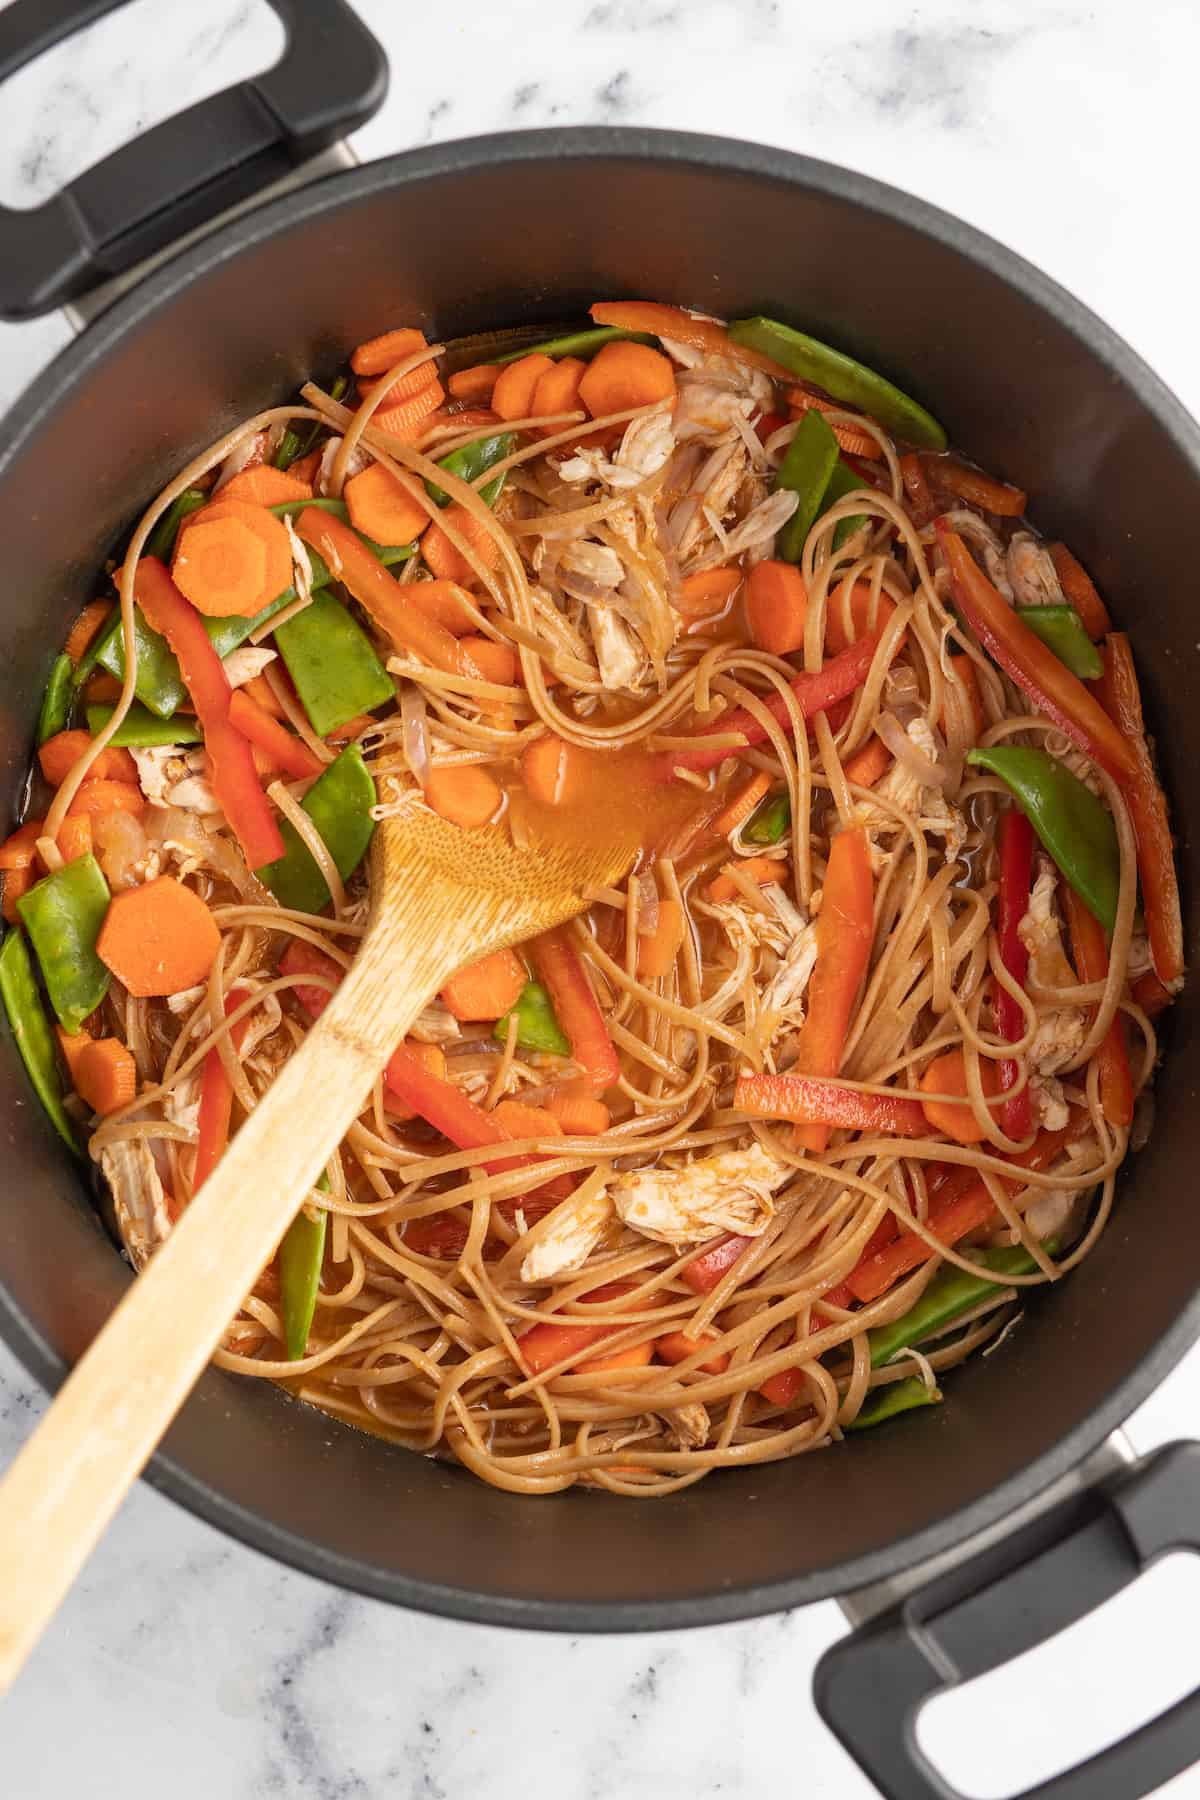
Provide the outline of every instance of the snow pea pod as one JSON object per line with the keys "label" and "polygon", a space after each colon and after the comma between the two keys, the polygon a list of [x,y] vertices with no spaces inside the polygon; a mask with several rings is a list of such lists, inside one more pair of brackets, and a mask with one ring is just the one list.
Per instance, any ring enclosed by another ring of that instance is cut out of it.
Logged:
{"label": "snow pea pod", "polygon": [[395,686],[365,633],[346,608],[328,589],[317,589],[310,605],[278,628],[274,639],[315,732],[323,737],[343,723],[394,698]]}
{"label": "snow pea pod", "polygon": [[760,803],[742,833],[743,842],[756,845],[771,845],[782,841],[790,828],[791,822],[790,798],[786,789],[774,794],[767,795]]}
{"label": "snow pea pod", "polygon": [[944,1397],[938,1387],[929,1388],[919,1377],[910,1377],[873,1390],[852,1422],[845,1428],[849,1431],[869,1429],[895,1416],[917,1408],[940,1404]]}
{"label": "snow pea pod", "polygon": [[[324,1251],[328,1214],[323,1208],[312,1217],[302,1208],[290,1225],[279,1246],[281,1309],[288,1360],[295,1361],[304,1358],[316,1302]],[[323,1174],[317,1184],[318,1189],[328,1192],[328,1176]]]}
{"label": "snow pea pod", "polygon": [[659,341],[651,334],[631,331],[620,327],[603,326],[584,329],[574,333],[564,334],[546,341],[527,344],[518,349],[486,359],[497,364],[510,363],[530,354],[542,354],[556,360],[565,356],[589,357],[610,341],[626,340],[653,345]]}
{"label": "snow pea pod", "polygon": [[832,347],[778,321],[759,316],[736,321],[729,326],[729,336],[735,343],[764,353],[800,379],[819,387],[835,399],[866,413],[900,438],[924,448],[945,449],[947,441],[944,429],[924,408],[879,374]]}
{"label": "snow pea pod", "polygon": [[501,1044],[506,1043],[510,1020],[515,1015],[518,1022],[517,1048],[527,1051],[544,1052],[565,1056],[570,1053],[570,1045],[558,1021],[548,992],[539,982],[530,981],[524,987],[514,1007],[495,1023],[492,1034]]}
{"label": "snow pea pod", "polygon": [[[479,438],[439,459],[437,464],[465,483],[472,484],[492,466],[512,454],[516,443],[515,433],[500,431],[489,436]],[[503,473],[479,489],[480,497],[489,506],[494,506],[504,485],[507,473]],[[450,494],[427,479],[425,489],[438,506],[443,507],[450,502]]]}
{"label": "snow pea pod", "polygon": [[988,770],[1006,783],[1066,881],[1110,934],[1115,922],[1120,876],[1120,860],[1116,830],[1112,817],[1104,803],[1060,762],[1041,749],[1007,745],[969,750],[966,760],[970,765]]}
{"label": "snow pea pod", "polygon": [[48,739],[64,729],[67,723],[74,697],[73,666],[69,657],[64,653],[56,657],[44,694],[37,724],[37,743],[40,747]]}
{"label": "snow pea pod", "polygon": [[153,529],[144,547],[143,554],[155,557],[164,562],[170,561],[179,529],[184,519],[204,505],[210,496],[199,488],[187,488],[182,491],[169,506]]}
{"label": "snow pea pod", "polygon": [[[1008,1275],[1032,1273],[1038,1265],[1022,1244],[971,1252],[972,1259],[996,1271],[997,1281],[989,1281],[948,1264],[936,1275],[910,1310],[895,1321],[868,1332],[872,1367],[879,1367],[888,1362],[901,1350],[921,1341],[1002,1288]],[[1053,1249],[1053,1241],[1046,1244],[1047,1251]]]}
{"label": "snow pea pod", "polygon": [[1057,605],[1051,604],[1015,608],[1016,614],[1080,680],[1097,680],[1104,670],[1099,651],[1088,635],[1075,608],[1067,604]]}
{"label": "snow pea pod", "polygon": [[[839,459],[830,477],[820,503],[817,516],[821,516],[846,495],[867,485],[862,478],[850,465]],[[834,530],[833,545],[838,550],[856,532],[868,523],[868,516],[864,514],[854,514],[840,521]]]}
{"label": "snow pea pod", "polygon": [[838,461],[838,444],[831,427],[819,410],[810,409],[800,419],[776,476],[776,486],[797,493],[798,507],[780,531],[777,542],[778,556],[791,564],[800,561],[808,534],[821,509],[822,501]]}
{"label": "snow pea pod", "polygon": [[286,471],[301,453],[302,440],[300,435],[289,426],[283,433],[273,459],[273,466],[277,469]]}
{"label": "snow pea pod", "polygon": [[[159,718],[170,718],[186,697],[186,690],[175,656],[161,635],[153,631],[135,606],[134,627],[137,650],[136,696]],[[234,616],[202,619],[202,623],[219,656],[225,657],[275,614],[296,600],[295,588],[289,587],[255,617]],[[96,661],[111,674],[123,679],[125,668],[124,643],[119,607],[96,643]]]}
{"label": "snow pea pod", "polygon": [[[345,881],[363,860],[375,828],[371,813],[376,801],[376,790],[358,745],[349,745],[310,787],[302,803]],[[260,879],[270,888],[283,907],[316,914],[330,899],[329,889],[314,859],[291,823],[285,819],[279,822],[285,845],[285,855],[257,871]]]}
{"label": "snow pea pod", "polygon": [[0,991],[12,1034],[36,1094],[56,1130],[74,1153],[79,1154],[79,1147],[68,1116],[62,1104],[62,1091],[53,1036],[37,985],[33,962],[24,936],[18,930],[10,930],[0,948]]}
{"label": "snow pea pod", "polygon": [[[198,743],[203,740],[203,734],[194,716],[178,713],[170,719],[161,719],[135,702],[109,742],[112,747],[145,748]],[[111,705],[99,705],[86,708],[88,732],[94,737],[106,726],[114,710]]]}
{"label": "snow pea pod", "polygon": [[87,1017],[104,998],[110,983],[110,972],[97,954],[96,943],[110,900],[109,887],[93,854],[79,857],[35,884],[16,903],[36,955],[53,1009],[67,1032],[76,1035]]}

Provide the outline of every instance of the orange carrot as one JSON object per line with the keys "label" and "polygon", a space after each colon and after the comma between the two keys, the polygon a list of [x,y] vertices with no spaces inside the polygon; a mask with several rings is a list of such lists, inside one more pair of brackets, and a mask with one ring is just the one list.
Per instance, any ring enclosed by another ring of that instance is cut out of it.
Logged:
{"label": "orange carrot", "polygon": [[556,1116],[547,1109],[524,1103],[514,1099],[503,1099],[493,1108],[492,1117],[502,1128],[507,1137],[514,1140],[547,1136],[560,1136],[564,1134],[562,1125]]}
{"label": "orange carrot", "polygon": [[302,739],[261,708],[240,689],[235,689],[230,698],[229,716],[231,723],[254,745],[266,752],[275,767],[299,779],[314,778],[321,773],[323,765]]}
{"label": "orange carrot", "polygon": [[151,882],[119,892],[111,901],[97,940],[97,952],[102,961],[135,997],[154,997],[170,995],[205,980],[220,947],[220,933],[210,911],[198,895],[171,876],[161,876]]}
{"label": "orange carrot", "polygon": [[359,344],[352,353],[350,363],[356,375],[380,375],[407,356],[413,355],[428,346],[424,332],[417,328],[395,328]]}
{"label": "orange carrot", "polygon": [[[660,1359],[671,1364],[682,1362],[702,1350],[706,1342],[715,1341],[718,1333],[707,1331],[702,1339],[693,1338],[681,1331],[674,1331],[658,1337],[655,1342],[655,1352]],[[730,1359],[729,1353],[721,1353],[698,1365],[702,1373],[722,1374],[729,1365]]]}
{"label": "orange carrot", "polygon": [[[1114,1016],[1108,1031],[1095,1053],[1099,1076],[1099,1095],[1104,1116],[1110,1125],[1128,1128],[1132,1121],[1135,1099],[1122,1015],[1119,1010]],[[1061,887],[1063,906],[1070,932],[1073,958],[1081,982],[1090,984],[1104,981],[1108,973],[1109,957],[1104,929],[1077,894],[1064,883]]]}
{"label": "orange carrot", "polygon": [[743,787],[730,803],[713,821],[712,830],[716,835],[729,837],[752,813],[771,787],[771,777],[761,770]]}
{"label": "orange carrot", "polygon": [[90,854],[93,848],[93,837],[91,817],[85,814],[65,818],[57,836],[57,846],[65,862],[71,862],[84,855]]}
{"label": "orange carrot", "polygon": [[296,479],[312,485],[315,481],[324,453],[323,443],[298,459],[290,465],[289,473]]}
{"label": "orange carrot", "polygon": [[[976,740],[984,729],[985,718],[982,697],[976,667],[973,659],[964,653],[957,653],[950,656],[951,664],[959,680],[966,689],[974,721]],[[944,728],[945,716],[944,709],[940,720]]]}
{"label": "orange carrot", "polygon": [[217,496],[218,503],[235,500],[267,507],[312,497],[312,488],[309,482],[298,477],[293,470],[283,471],[265,463],[238,471],[220,490]]}
{"label": "orange carrot", "polygon": [[417,392],[395,404],[381,405],[371,417],[370,425],[405,442],[415,441],[428,427],[428,423],[446,398],[441,383],[435,378],[420,388]]}
{"label": "orange carrot", "polygon": [[568,742],[549,732],[528,746],[521,758],[521,777],[531,798],[546,806],[572,805],[580,798],[586,785],[586,773],[580,757]]}
{"label": "orange carrot", "polygon": [[876,603],[872,604],[872,584],[858,581],[848,590],[844,580],[828,596],[826,605],[825,648],[829,654],[838,655],[867,634],[884,630],[895,611],[894,603],[881,592]]}
{"label": "orange carrot", "polygon": [[579,385],[579,399],[593,418],[675,398],[676,386],[673,364],[663,353],[643,344],[621,339],[604,345],[589,365]]}
{"label": "orange carrot", "polygon": [[[92,739],[87,730],[63,730],[45,741],[38,750],[38,760],[46,780],[55,788],[60,786],[80,758],[91,747]],[[112,780],[137,783],[137,767],[128,749],[110,747],[102,750],[89,769],[88,780]]]}
{"label": "orange carrot", "polygon": [[844,765],[844,773],[848,781],[864,787],[873,787],[888,768],[892,760],[891,752],[877,735],[873,734],[865,743]]}
{"label": "orange carrot", "polygon": [[425,797],[429,805],[444,818],[466,829],[477,829],[496,818],[503,801],[502,791],[491,775],[477,765],[468,765],[460,767],[435,767],[431,772],[426,788]]}
{"label": "orange carrot", "polygon": [[681,902],[668,898],[659,900],[658,921],[654,934],[638,935],[637,974],[643,982],[666,976],[673,967],[684,940],[686,919]]}
{"label": "orange carrot", "polygon": [[516,1003],[527,981],[525,968],[511,948],[495,952],[457,972],[442,988],[440,997],[443,1003],[459,1022],[494,1021],[510,1010]]}
{"label": "orange carrot", "polygon": [[[931,1127],[966,1145],[982,1142],[987,1135],[970,1106],[962,1100],[928,1098],[922,1101],[923,1110]],[[925,1095],[955,1095],[965,1097],[968,1091],[965,1059],[961,1049],[951,1049],[936,1057],[922,1075],[919,1085]],[[988,1100],[1001,1091],[999,1073],[994,1062],[981,1057],[979,1066],[982,1089]]]}
{"label": "orange carrot", "polygon": [[504,420],[533,417],[533,396],[541,377],[554,369],[554,361],[543,353],[537,352],[521,357],[502,368],[493,386],[491,400],[492,409]]}
{"label": "orange carrot", "polygon": [[[214,1046],[206,1053],[201,1079],[199,1104],[197,1149],[192,1177],[192,1188],[194,1194],[211,1173],[227,1146],[232,1112],[233,1089],[218,1047]],[[248,1015],[230,1027],[230,1039],[235,1052],[239,1051],[250,1021]],[[244,992],[227,995],[224,1009],[227,1019],[247,997]]]}
{"label": "orange carrot", "polygon": [[804,642],[807,595],[803,579],[798,568],[786,562],[767,559],[756,564],[747,578],[745,608],[751,637],[756,646],[775,655],[784,656],[802,647]]}
{"label": "orange carrot", "polygon": [[384,545],[405,544],[417,538],[430,522],[428,512],[416,496],[413,484],[398,477],[380,463],[373,463],[345,483],[344,496],[354,528]]}
{"label": "orange carrot", "polygon": [[406,586],[405,591],[414,605],[435,623],[457,638],[475,633],[477,626],[472,611],[474,603],[464,587],[451,580],[427,580]]}
{"label": "orange carrot", "polygon": [[510,646],[481,636],[469,635],[461,640],[462,648],[468,652],[480,669],[485,679],[494,684],[512,686],[518,681],[518,664],[517,651]]}
{"label": "orange carrot", "polygon": [[[916,1232],[903,1231],[893,1242],[856,1267],[847,1278],[846,1285],[855,1298],[865,1304],[885,1293],[902,1276],[937,1254]],[[968,1233],[988,1223],[994,1215],[994,1201],[986,1183],[975,1178],[960,1191],[951,1191],[931,1202],[927,1224],[934,1237],[947,1247],[952,1246]]]}
{"label": "orange carrot", "polygon": [[93,1041],[85,1029],[73,1035],[69,1033],[60,1025],[55,1025],[55,1032],[61,1054],[69,1072],[73,1085],[77,1085],[76,1078],[79,1065],[84,1052]]}
{"label": "orange carrot", "polygon": [[64,645],[64,651],[74,666],[78,665],[101,625],[108,617],[111,609],[109,601],[95,600],[84,606],[73,623]]}
{"label": "orange carrot", "polygon": [[1074,608],[1089,636],[1095,641],[1102,639],[1112,628],[1106,606],[1090,576],[1065,544],[1058,542],[1048,547],[1060,584],[1067,599]]}
{"label": "orange carrot", "polygon": [[567,1135],[584,1136],[597,1136],[608,1130],[611,1124],[611,1115],[607,1105],[587,1093],[563,1091],[546,1099],[546,1109],[556,1117]]}
{"label": "orange carrot", "polygon": [[529,947],[536,973],[549,993],[554,1012],[571,1046],[572,1055],[598,1094],[615,1084],[620,1074],[620,1061],[568,927],[559,927],[534,937]]}
{"label": "orange carrot", "polygon": [[[883,454],[876,439],[865,431],[845,424],[831,422],[831,429],[840,449],[849,454],[873,460],[879,460]],[[834,401],[826,400],[794,386],[787,389],[786,396],[792,418],[800,418],[807,410],[818,410],[824,415],[837,411],[854,410]]]}
{"label": "orange carrot", "polygon": [[[866,830],[860,827],[839,832],[832,839],[817,926],[817,960],[810,980],[808,1013],[797,1039],[797,1055],[792,1067],[795,1073],[832,1077],[838,1073],[853,1006],[868,964],[873,935],[873,878]],[[821,1153],[828,1142],[829,1127],[821,1124],[800,1124],[793,1128],[797,1145]]]}
{"label": "orange carrot", "polygon": [[94,816],[107,812],[122,811],[137,815],[144,811],[146,803],[140,787],[135,784],[118,780],[88,780],[78,791],[68,810],[68,817],[84,814]]}
{"label": "orange carrot", "polygon": [[0,846],[0,871],[7,872],[31,869],[35,860],[37,840],[44,835],[44,819],[36,818],[28,820],[14,831]]}
{"label": "orange carrot", "polygon": [[497,380],[502,370],[502,365],[495,363],[477,364],[458,371],[448,377],[446,385],[451,396],[456,399],[470,401],[490,401]]}
{"label": "orange carrot", "polygon": [[654,1354],[654,1340],[648,1339],[613,1352],[588,1359],[577,1365],[574,1374],[600,1374],[649,1365]]}
{"label": "orange carrot", "polygon": [[[263,712],[280,721],[286,721],[287,715],[265,675],[259,674],[244,683],[238,691],[243,692]],[[276,662],[276,670],[281,666]]]}
{"label": "orange carrot", "polygon": [[[462,584],[469,584],[477,579],[474,569],[452,543],[440,525],[434,524],[421,539],[421,551],[426,564],[434,577]],[[456,502],[446,509],[444,516],[467,541],[485,568],[495,569],[499,554],[495,538],[485,524]]]}
{"label": "orange carrot", "polygon": [[135,1099],[137,1088],[136,1064],[132,1053],[116,1038],[96,1040],[88,1038],[72,1074],[77,1091],[95,1114],[103,1116],[114,1112]]}
{"label": "orange carrot", "polygon": [[215,617],[236,615],[253,616],[293,584],[292,549],[284,523],[260,505],[220,496],[186,520],[177,540],[170,570],[176,585],[200,612]]}
{"label": "orange carrot", "polygon": [[692,619],[703,618],[720,611],[727,605],[742,582],[742,571],[734,567],[724,567],[700,571],[683,579],[674,603],[676,610],[685,618]]}
{"label": "orange carrot", "polygon": [[[410,1057],[429,1075],[440,1081],[444,1081],[446,1077],[446,1058],[440,1046],[406,1039],[404,1046]],[[416,1110],[404,1102],[390,1089],[385,1087],[384,1096],[385,1109],[390,1116],[402,1121],[408,1121],[418,1116]],[[297,997],[306,992],[320,991],[296,988]],[[322,999],[325,1004],[332,998],[332,994],[322,994]],[[462,1237],[465,1244],[465,1229]]]}
{"label": "orange carrot", "polygon": [[358,737],[365,731],[376,724],[377,720],[370,714],[355,715],[329,731],[325,734],[326,741],[330,743],[348,742]]}
{"label": "orange carrot", "polygon": [[790,382],[794,380],[793,373],[764,354],[731,341],[725,327],[714,320],[699,317],[682,309],[656,302],[626,301],[597,303],[590,308],[590,315],[596,323],[667,338],[702,350],[708,353],[761,369],[775,379]]}
{"label": "orange carrot", "polygon": [[918,527],[924,527],[939,510],[916,452],[909,452],[899,458],[899,466],[910,510]]}
{"label": "orange carrot", "polygon": [[[583,1351],[621,1329],[617,1324],[588,1325],[585,1314],[534,1325],[516,1341],[521,1364],[529,1374],[535,1376],[569,1356]],[[614,1282],[593,1290],[580,1298],[584,1303],[612,1311],[611,1303],[631,1292],[631,1283]]]}
{"label": "orange carrot", "polygon": [[9,866],[3,870],[2,916],[9,925],[18,923],[19,915],[16,909],[16,902],[33,884],[36,875],[31,861],[29,864]]}
{"label": "orange carrot", "polygon": [[920,452],[920,465],[928,482],[935,488],[998,516],[1019,516],[1024,513],[1027,497],[1023,491],[959,461],[952,455]]}
{"label": "orange carrot", "polygon": [[[588,365],[581,360],[568,356],[562,358],[539,376],[532,394],[530,417],[542,417],[580,410],[579,389]],[[561,424],[542,428],[544,433],[552,434],[562,429]]]}
{"label": "orange carrot", "polygon": [[750,856],[726,865],[708,886],[706,896],[715,905],[735,898],[740,891],[728,871],[733,868],[760,886],[779,881],[786,875],[786,863],[780,859],[764,856]]}
{"label": "orange carrot", "polygon": [[[437,385],[439,405],[444,396],[434,363],[428,361],[410,370],[390,383],[386,391],[384,403],[389,410],[424,392],[431,385]],[[382,380],[360,378],[358,382],[359,395],[364,400],[371,399],[382,384]]]}
{"label": "orange carrot", "polygon": [[1153,970],[1148,970],[1132,984],[1132,998],[1152,1020],[1156,1018],[1172,1004],[1175,996],[1160,982]]}

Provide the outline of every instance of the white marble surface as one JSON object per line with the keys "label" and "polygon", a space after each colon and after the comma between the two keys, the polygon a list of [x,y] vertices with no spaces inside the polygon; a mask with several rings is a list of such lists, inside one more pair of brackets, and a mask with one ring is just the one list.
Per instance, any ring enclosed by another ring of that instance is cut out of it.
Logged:
{"label": "white marble surface", "polygon": [[[142,1487],[132,1496],[3,1710],[4,1792],[14,1795],[246,1800],[279,1795],[305,1800],[506,1800],[751,1797],[789,1791],[859,1800],[869,1789],[816,1720],[807,1691],[812,1661],[843,1629],[835,1606],[705,1632],[649,1638],[557,1641],[420,1618],[337,1593],[232,1544]],[[1200,412],[1200,340],[1195,331],[1190,184],[1200,17],[1193,0],[1152,0],[1133,16],[1125,0],[861,0],[852,8],[773,0],[513,0],[497,6],[413,8],[403,0],[358,0],[393,57],[392,92],[384,110],[355,140],[363,157],[476,131],[557,123],[636,122],[759,138],[852,165],[931,198],[1012,244],[1096,307]],[[260,0],[142,0],[9,83],[0,115],[0,204],[33,205],[135,131],[274,58],[280,28]],[[929,1741],[960,1781],[979,1795],[1007,1793],[1097,1743],[1200,1676],[1192,1634],[1184,1654],[1166,1624],[1197,1585],[1189,1565],[1147,1589],[1136,1622],[1102,1623],[1049,1667],[1013,1670],[1002,1715],[987,1691],[955,1701],[955,1718],[930,1722]],[[1200,1408],[1200,1352],[1194,1353],[1131,1422],[1139,1449],[1194,1431]],[[0,329],[0,406],[12,398],[67,338],[59,318]],[[43,1403],[12,1358],[0,1349],[0,1467],[15,1450]],[[1196,1772],[1160,1791],[1200,1795]]]}

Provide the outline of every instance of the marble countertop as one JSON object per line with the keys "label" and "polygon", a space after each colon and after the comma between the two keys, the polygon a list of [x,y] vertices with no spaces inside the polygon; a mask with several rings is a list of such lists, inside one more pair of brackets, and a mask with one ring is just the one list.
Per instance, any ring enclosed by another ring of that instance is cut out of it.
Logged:
{"label": "marble countertop", "polygon": [[[808,1692],[812,1664],[845,1627],[833,1603],[746,1624],[664,1636],[558,1640],[428,1619],[339,1593],[233,1544],[143,1486],[131,1496],[4,1708],[5,1791],[14,1795],[245,1800],[460,1800],[633,1800],[753,1799],[771,1791],[864,1800],[870,1789],[817,1721]],[[357,0],[392,57],[392,89],[385,108],[354,140],[363,158],[479,131],[569,123],[645,123],[765,140],[853,166],[930,198],[1014,246],[1086,300],[1143,353],[1194,412],[1200,412],[1200,338],[1194,329],[1193,236],[1178,177],[1194,162],[1194,60],[1200,52],[1200,14],[1190,0],[1154,0],[1154,43],[1134,41],[1125,0],[910,0],[863,0],[847,9],[786,0],[509,0],[493,8],[412,8],[392,0]],[[139,0],[12,80],[5,89],[0,205],[34,205],[138,129],[275,59],[283,35],[263,0]],[[1147,1715],[1195,1681],[1162,1626],[1200,1591],[1186,1563],[1138,1596],[1139,1614],[1090,1626],[1084,1647],[1005,1674],[1004,1709],[1019,1708],[1020,1731],[998,1730],[998,1688],[956,1696],[924,1736],[946,1771],[978,1795],[1010,1793]],[[1129,1424],[1138,1450],[1191,1433],[1200,1414],[1200,1351],[1195,1351]],[[30,382],[70,334],[58,316],[23,327],[0,326],[0,407]],[[0,1468],[39,1416],[44,1401],[12,1357],[0,1348]],[[1200,1796],[1196,1771],[1160,1791]]]}

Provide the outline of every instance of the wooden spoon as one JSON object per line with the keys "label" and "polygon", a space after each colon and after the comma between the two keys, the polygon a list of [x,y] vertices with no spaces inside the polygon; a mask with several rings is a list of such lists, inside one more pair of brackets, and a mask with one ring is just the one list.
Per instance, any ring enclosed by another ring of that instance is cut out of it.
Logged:
{"label": "wooden spoon", "polygon": [[51,1408],[0,1484],[0,1692],[12,1680],[185,1398],[407,1029],[427,1001],[460,966],[567,920],[584,909],[583,889],[620,880],[634,859],[635,843],[534,843],[518,851],[502,827],[467,833],[430,813],[418,810],[380,823],[372,848],[370,924],[355,961],[332,1001],[259,1105],[240,1127],[220,1163],[64,1383]]}

